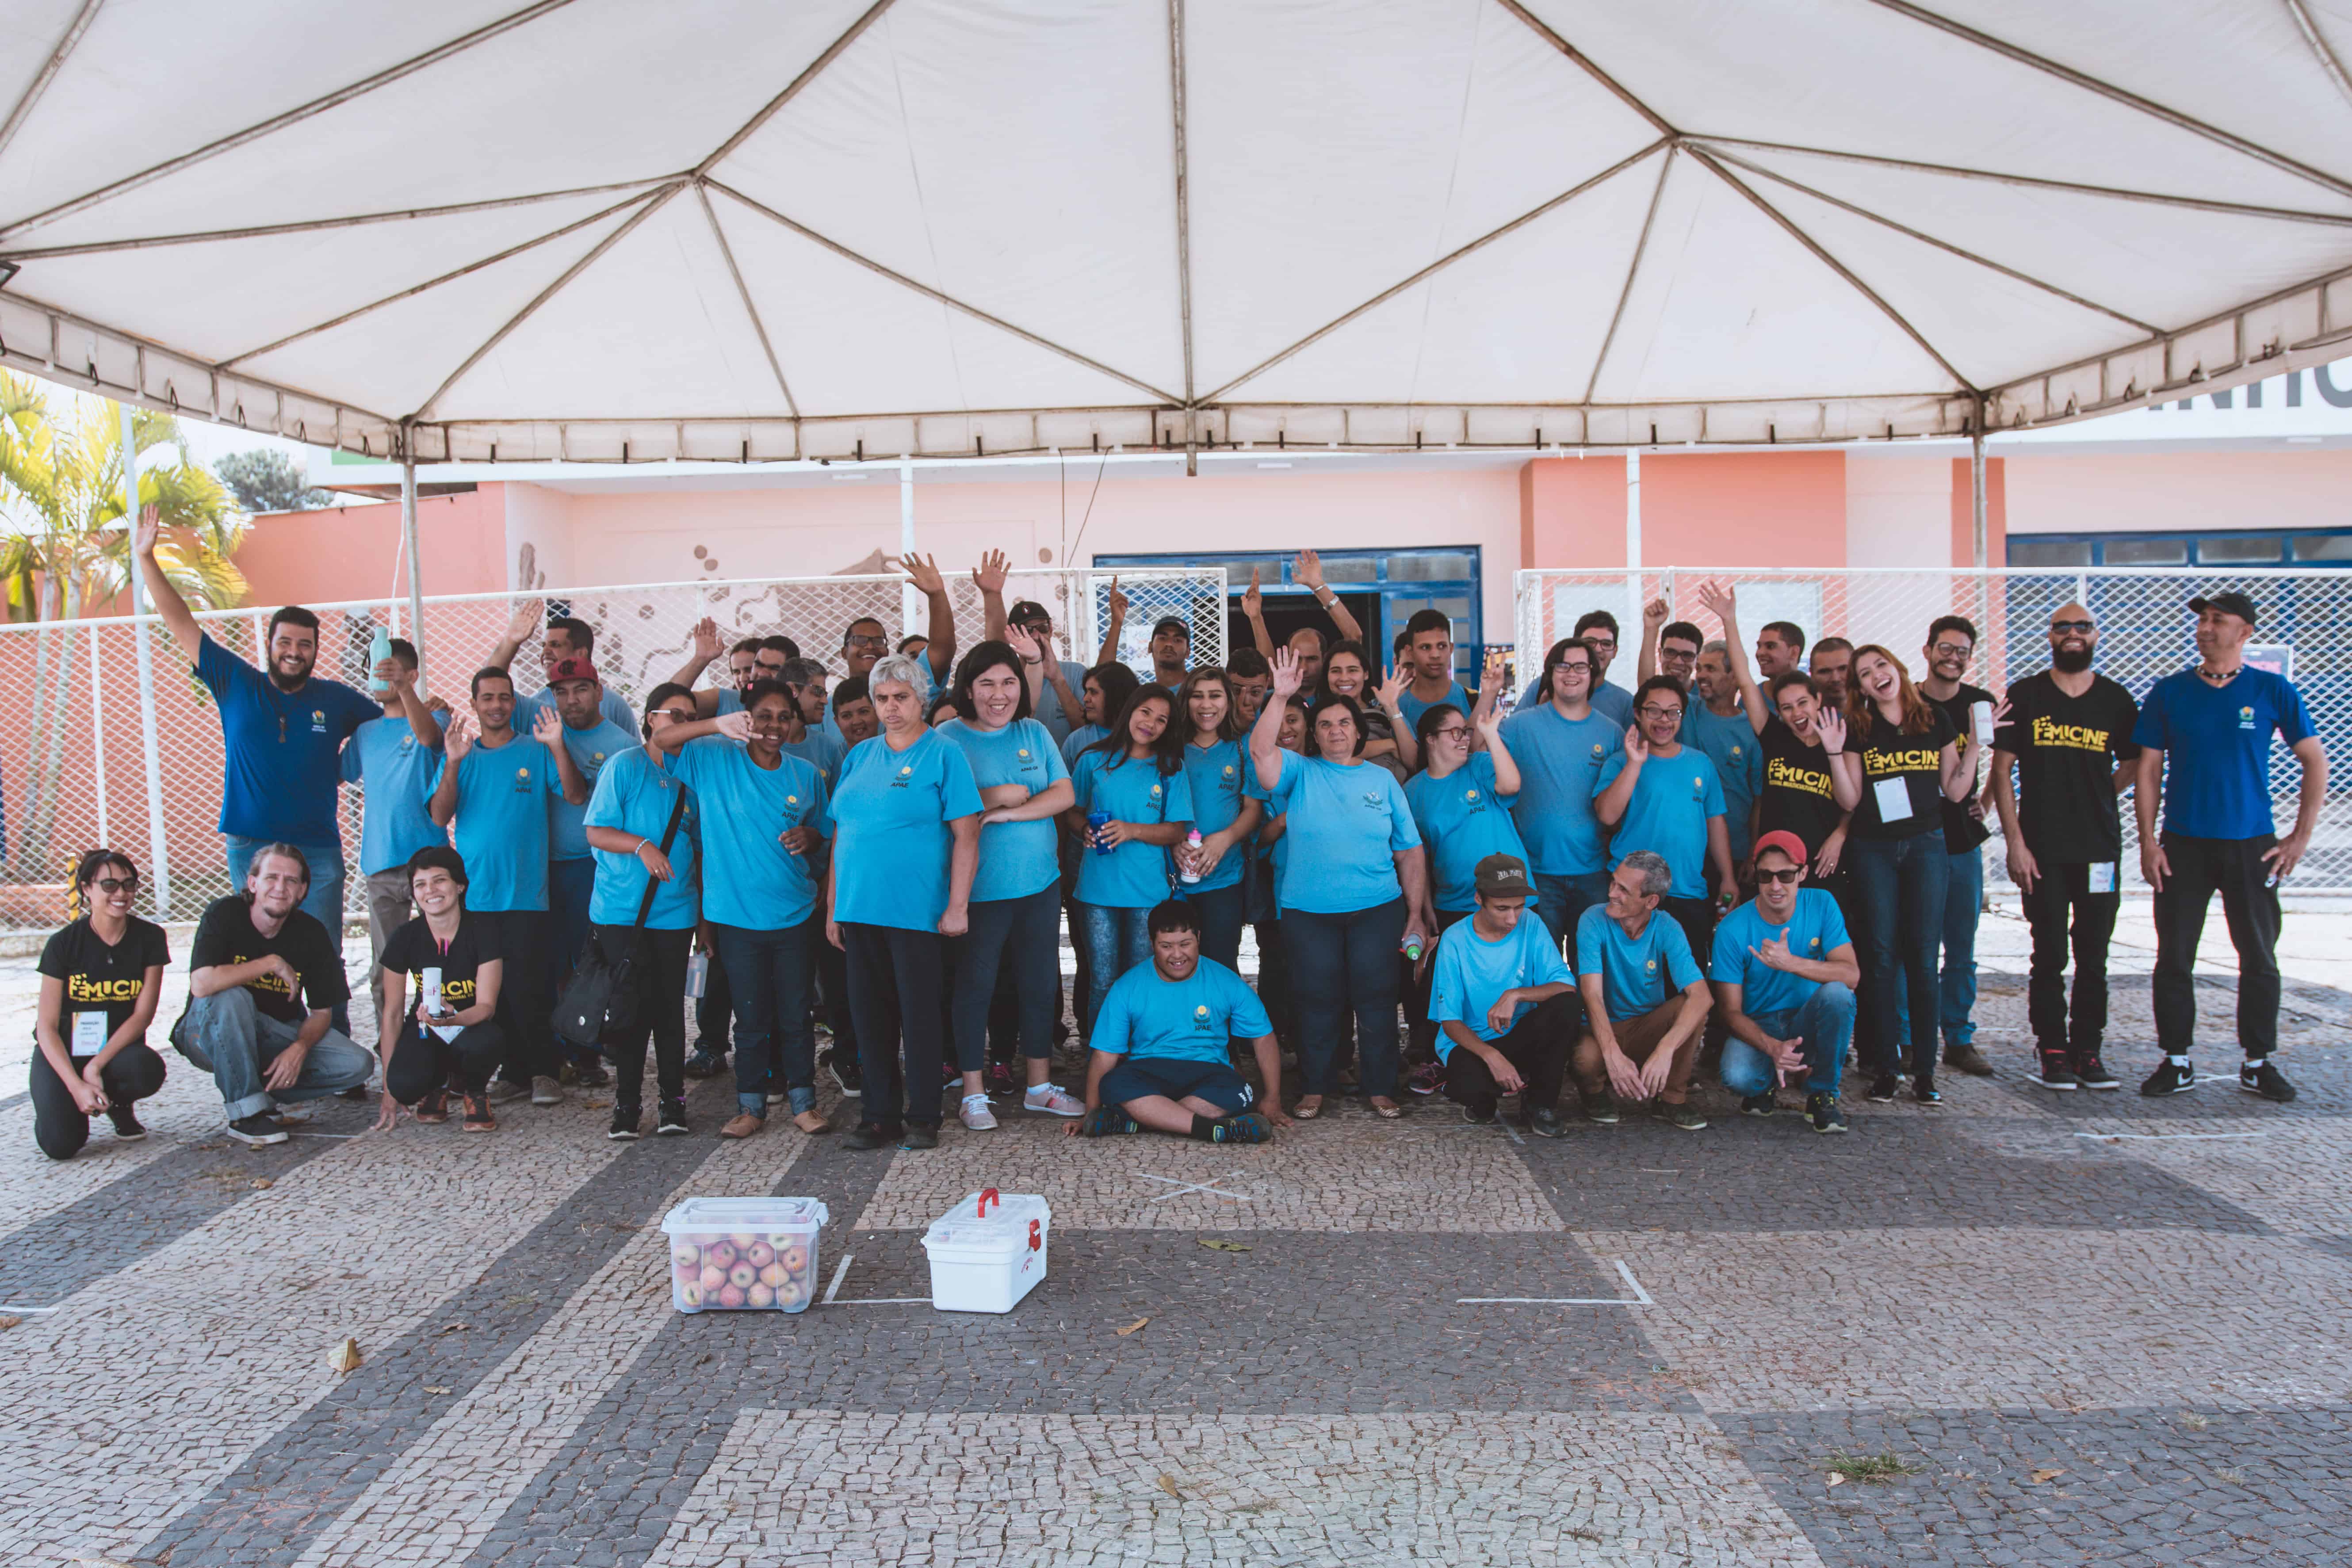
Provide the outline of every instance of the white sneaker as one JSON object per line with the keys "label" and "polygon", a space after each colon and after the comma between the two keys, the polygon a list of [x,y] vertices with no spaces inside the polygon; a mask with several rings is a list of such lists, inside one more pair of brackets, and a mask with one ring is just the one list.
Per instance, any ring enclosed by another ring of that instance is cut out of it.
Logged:
{"label": "white sneaker", "polygon": [[1067,1117],[1076,1117],[1084,1114],[1086,1107],[1083,1101],[1071,1096],[1056,1084],[1045,1083],[1030,1088],[1024,1095],[1024,1105],[1026,1110]]}
{"label": "white sneaker", "polygon": [[988,1096],[982,1092],[963,1096],[960,1111],[960,1120],[966,1128],[974,1131],[994,1130],[998,1125],[990,1107]]}

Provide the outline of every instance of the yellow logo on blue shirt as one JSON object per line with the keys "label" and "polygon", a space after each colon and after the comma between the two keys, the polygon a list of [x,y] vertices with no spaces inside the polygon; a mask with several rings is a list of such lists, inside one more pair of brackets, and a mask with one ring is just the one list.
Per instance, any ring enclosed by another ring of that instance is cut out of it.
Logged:
{"label": "yellow logo on blue shirt", "polygon": [[902,766],[898,773],[901,778],[910,776],[913,771],[911,764]]}
{"label": "yellow logo on blue shirt", "polygon": [[1693,798],[1696,800],[1703,799],[1705,789],[1705,780],[1703,774],[1693,774]]}
{"label": "yellow logo on blue shirt", "polygon": [[592,763],[598,766],[602,766],[607,755],[602,752],[592,752]]}
{"label": "yellow logo on blue shirt", "polygon": [[787,804],[793,805],[797,805],[799,803],[797,795],[787,795]]}
{"label": "yellow logo on blue shirt", "polygon": [[1649,971],[1654,971],[1657,966],[1655,959],[1645,960],[1645,969]]}
{"label": "yellow logo on blue shirt", "polygon": [[1735,744],[1730,749],[1730,755],[1736,759],[1740,758],[1744,753],[1741,746]]}
{"label": "yellow logo on blue shirt", "polygon": [[1150,798],[1157,799],[1162,795],[1162,786],[1155,783],[1150,789]]}
{"label": "yellow logo on blue shirt", "polygon": [[1592,754],[1595,759],[1599,759],[1604,755],[1604,746],[1601,743],[1595,743],[1592,747]]}
{"label": "yellow logo on blue shirt", "polygon": [[1223,765],[1223,772],[1224,777],[1233,777],[1236,769],[1231,763]]}
{"label": "yellow logo on blue shirt", "polygon": [[1017,757],[1022,760],[1028,760],[1031,756],[1030,751],[1026,748],[1020,748],[1017,752]]}
{"label": "yellow logo on blue shirt", "polygon": [[528,767],[519,767],[516,771],[516,779],[514,789],[516,793],[528,793],[530,786],[531,773]]}
{"label": "yellow logo on blue shirt", "polygon": [[1205,1005],[1196,1005],[1195,1015],[1197,1018],[1205,1019],[1210,1016],[1210,1008]]}

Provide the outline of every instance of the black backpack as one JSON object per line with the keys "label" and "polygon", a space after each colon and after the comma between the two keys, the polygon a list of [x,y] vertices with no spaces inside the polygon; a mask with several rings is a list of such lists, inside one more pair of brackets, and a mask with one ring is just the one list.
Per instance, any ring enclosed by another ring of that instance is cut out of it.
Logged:
{"label": "black backpack", "polygon": [[[581,1044],[605,1045],[640,1026],[646,1004],[646,945],[638,939],[660,882],[650,875],[635,921],[625,935],[601,937],[593,928],[551,1018],[557,1037]],[[666,858],[677,836],[686,802],[686,787],[680,784],[659,847]]]}

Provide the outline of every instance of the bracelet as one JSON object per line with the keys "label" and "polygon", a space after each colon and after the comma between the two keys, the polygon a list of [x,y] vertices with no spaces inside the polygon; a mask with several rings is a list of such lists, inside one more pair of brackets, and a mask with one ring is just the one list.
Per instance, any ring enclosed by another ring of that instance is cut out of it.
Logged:
{"label": "bracelet", "polygon": [[639,853],[650,844],[649,837],[641,835],[640,844],[632,850],[633,855]]}

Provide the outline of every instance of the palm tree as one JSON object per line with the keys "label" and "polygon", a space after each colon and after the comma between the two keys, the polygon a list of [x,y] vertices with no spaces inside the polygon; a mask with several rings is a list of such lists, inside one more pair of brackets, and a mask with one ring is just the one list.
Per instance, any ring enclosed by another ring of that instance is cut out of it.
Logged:
{"label": "palm tree", "polygon": [[[45,871],[59,798],[78,641],[70,626],[87,606],[110,603],[129,584],[130,535],[124,521],[123,460],[118,405],[79,395],[50,393],[31,378],[0,371],[0,580],[5,580],[9,618],[37,621],[33,723],[27,752],[27,789],[16,860],[26,873]],[[176,418],[134,409],[132,435],[140,455],[140,505],[183,536],[157,552],[166,573],[193,606],[226,608],[242,599],[247,585],[229,557],[247,522],[216,478],[190,460]]]}

